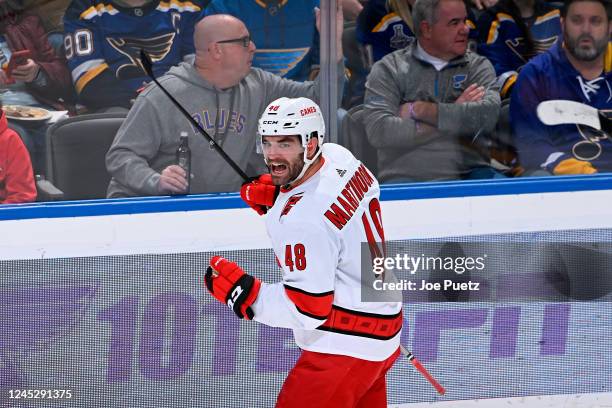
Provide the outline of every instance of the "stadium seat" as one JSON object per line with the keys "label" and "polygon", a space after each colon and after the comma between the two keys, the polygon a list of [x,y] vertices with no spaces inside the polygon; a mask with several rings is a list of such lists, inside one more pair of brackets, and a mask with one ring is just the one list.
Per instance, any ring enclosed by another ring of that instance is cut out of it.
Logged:
{"label": "stadium seat", "polygon": [[113,141],[116,133],[125,118],[126,113],[102,113],[76,116],[59,122],[49,127],[46,134],[47,148],[47,180],[37,176],[38,201],[69,200],[96,199],[105,198],[110,176],[107,172],[105,162],[105,156]]}
{"label": "stadium seat", "polygon": [[376,176],[378,172],[377,159],[377,149],[369,143],[363,121],[364,111],[364,105],[360,104],[349,109],[342,122],[341,127],[341,144],[353,153],[354,156],[358,159]]}

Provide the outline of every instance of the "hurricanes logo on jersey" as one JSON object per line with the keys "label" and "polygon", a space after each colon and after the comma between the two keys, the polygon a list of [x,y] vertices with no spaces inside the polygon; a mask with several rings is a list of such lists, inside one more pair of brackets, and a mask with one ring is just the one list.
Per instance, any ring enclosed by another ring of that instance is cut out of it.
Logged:
{"label": "hurricanes logo on jersey", "polygon": [[279,218],[283,216],[288,214],[291,209],[302,199],[304,193],[300,192],[292,196],[287,200]]}
{"label": "hurricanes logo on jersey", "polygon": [[130,63],[123,64],[117,68],[116,77],[123,80],[140,77],[144,71],[140,59],[140,51],[143,50],[150,56],[152,62],[156,62],[164,59],[170,52],[176,33],[172,32],[151,38],[107,38],[106,41],[118,52],[126,56]]}

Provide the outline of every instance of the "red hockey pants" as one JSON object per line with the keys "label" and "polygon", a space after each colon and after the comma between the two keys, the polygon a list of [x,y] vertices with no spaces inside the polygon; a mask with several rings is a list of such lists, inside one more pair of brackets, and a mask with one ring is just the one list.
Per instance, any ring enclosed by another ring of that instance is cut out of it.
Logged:
{"label": "red hockey pants", "polygon": [[370,361],[347,356],[303,351],[296,364],[290,372],[284,383],[277,400],[276,408],[387,408],[385,375],[391,367],[400,353],[399,349],[384,361]]}

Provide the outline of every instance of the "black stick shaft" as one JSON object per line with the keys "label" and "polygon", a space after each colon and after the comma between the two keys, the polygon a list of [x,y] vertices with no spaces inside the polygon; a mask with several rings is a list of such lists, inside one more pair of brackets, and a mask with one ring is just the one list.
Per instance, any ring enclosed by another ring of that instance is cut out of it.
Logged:
{"label": "black stick shaft", "polygon": [[600,122],[602,130],[603,131],[610,137],[612,136],[612,120],[605,115],[600,110],[598,115],[600,119]]}

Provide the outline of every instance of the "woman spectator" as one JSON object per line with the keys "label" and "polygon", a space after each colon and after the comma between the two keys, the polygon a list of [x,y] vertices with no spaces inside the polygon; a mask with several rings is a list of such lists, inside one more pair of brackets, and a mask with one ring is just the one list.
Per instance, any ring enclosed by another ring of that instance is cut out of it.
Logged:
{"label": "woman spectator", "polygon": [[511,90],[518,76],[518,72],[525,63],[534,56],[550,48],[556,41],[561,32],[560,19],[560,12],[543,0],[501,0],[497,5],[485,11],[478,20],[479,37],[477,50],[479,54],[488,58],[495,68],[498,79],[498,83],[502,99],[510,97]]}
{"label": "woman spectator", "polygon": [[366,46],[371,47],[372,63],[377,61],[387,54],[396,50],[406,47],[414,36],[414,31],[411,12],[411,8],[416,0],[369,0],[364,7],[357,20],[357,38],[359,42]]}

